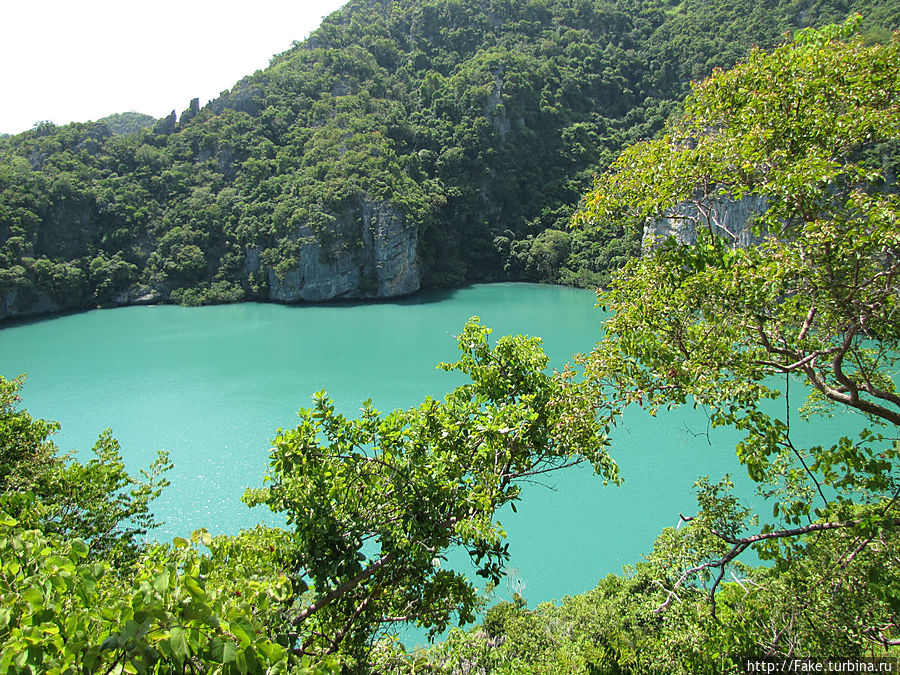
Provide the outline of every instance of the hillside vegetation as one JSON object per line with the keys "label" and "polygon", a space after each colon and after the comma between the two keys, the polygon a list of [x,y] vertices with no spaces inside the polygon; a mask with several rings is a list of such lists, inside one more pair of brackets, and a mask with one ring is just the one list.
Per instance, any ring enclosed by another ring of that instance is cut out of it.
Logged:
{"label": "hillside vegetation", "polygon": [[898,26],[898,3],[839,0],[684,0],[489,0],[396,1],[352,0],[309,37],[205,106],[193,100],[185,111],[123,136],[146,121],[135,115],[59,127],[44,123],[25,133],[0,140],[0,317],[135,302],[168,301],[192,304],[261,299],[290,301],[339,297],[381,297],[480,280],[519,279],[597,286],[637,251],[636,236],[613,223],[570,231],[568,220],[591,181],[626,144],[655,135],[689,89],[689,83],[736,62],[754,45],[772,46],[793,29],[841,20],[854,8],[865,12],[864,30],[871,39],[883,38]]}
{"label": "hillside vegetation", "polygon": [[[34,418],[19,406],[20,380],[0,382],[0,675],[48,672],[377,674],[733,673],[780,670],[864,672],[863,657],[897,658],[900,647],[900,438],[900,398],[894,378],[900,365],[900,199],[893,173],[900,136],[900,33],[882,43],[860,40],[857,18],[802,32],[773,51],[755,50],[742,62],[699,83],[659,136],[629,146],[594,184],[575,220],[589,232],[613,222],[624,228],[692,202],[696,243],[684,245],[672,240],[618,269],[599,301],[611,311],[598,346],[573,367],[550,373],[539,339],[510,335],[495,340],[475,316],[458,334],[459,360],[439,365],[466,381],[443,397],[384,414],[365,402],[357,418],[346,418],[323,391],[292,429],[278,430],[263,485],[245,491],[243,502],[272,510],[283,524],[213,538],[203,529],[166,545],[141,539],[154,525],[151,502],[165,487],[165,453],[138,478],[128,475],[111,432],[102,432],[87,463],[62,457],[50,438],[58,425]],[[448,565],[449,550],[466,551],[478,575],[497,585],[510,557],[497,512],[507,504],[514,515],[522,484],[582,462],[591,464],[601,483],[620,481],[611,429],[628,415],[690,404],[705,408],[711,425],[732,427],[742,438],[733,451],[771,510],[756,513],[728,476],[706,476],[698,464],[697,507],[661,533],[647,557],[583,595],[529,610],[522,597],[490,608],[480,626],[452,629],[446,641],[409,654],[397,640],[397,626],[414,624],[434,634],[472,622],[486,603],[474,580]],[[723,225],[722,208],[749,195],[769,205],[752,223],[758,245],[742,248]],[[793,420],[822,415],[844,415],[835,436],[804,445]]]}

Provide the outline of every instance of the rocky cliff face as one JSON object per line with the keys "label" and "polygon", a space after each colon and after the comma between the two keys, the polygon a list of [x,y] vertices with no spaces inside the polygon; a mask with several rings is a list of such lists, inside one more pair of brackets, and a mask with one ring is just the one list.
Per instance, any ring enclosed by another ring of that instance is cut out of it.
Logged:
{"label": "rocky cliff face", "polygon": [[[265,270],[268,278],[270,300],[278,302],[313,302],[337,299],[371,299],[397,297],[415,293],[421,287],[416,255],[418,239],[417,227],[405,221],[404,215],[390,203],[363,200],[356,209],[341,214],[339,231],[342,235],[339,242],[329,245],[320,244],[309,226],[302,226],[297,234],[300,247],[295,266],[281,277],[272,269]],[[249,273],[260,270],[258,252],[250,250],[245,265]]]}
{"label": "rocky cliff face", "polygon": [[760,239],[752,233],[752,220],[767,210],[766,200],[751,194],[738,201],[727,199],[716,200],[702,205],[692,202],[684,202],[667,211],[664,216],[650,221],[645,225],[642,240],[642,249],[645,253],[650,251],[670,237],[674,237],[679,244],[691,245],[696,242],[698,229],[712,227],[715,234],[732,242],[734,246],[743,248],[759,243]]}
{"label": "rocky cliff face", "polygon": [[0,292],[0,321],[10,318],[29,317],[58,312],[63,309],[45,293],[31,290],[23,292],[17,289]]}
{"label": "rocky cliff face", "polygon": [[[420,273],[417,256],[418,230],[393,203],[362,199],[338,214],[334,232],[325,233],[323,241],[309,225],[301,226],[296,233],[300,250],[286,273],[280,275],[261,261],[259,251],[253,247],[246,252],[244,274],[262,276],[268,281],[268,300],[285,303],[316,302],[340,299],[383,299],[413,294],[420,289]],[[45,292],[33,289],[14,289],[0,291],[0,320],[49,314],[83,307],[67,307],[59,304]],[[135,283],[118,293],[107,305],[128,305],[167,302],[174,285]]]}

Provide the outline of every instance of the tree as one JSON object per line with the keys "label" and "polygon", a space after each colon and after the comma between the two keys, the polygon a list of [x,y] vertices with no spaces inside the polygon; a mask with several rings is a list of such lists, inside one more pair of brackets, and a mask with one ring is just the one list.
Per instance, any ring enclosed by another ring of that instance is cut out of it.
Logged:
{"label": "tree", "polygon": [[30,494],[40,501],[44,530],[70,538],[79,538],[85,542],[93,559],[104,559],[122,568],[135,559],[144,545],[142,537],[159,524],[151,513],[150,504],[168,483],[163,474],[171,467],[167,454],[162,451],[148,469],[141,471],[143,480],[126,473],[119,445],[108,429],[101,433],[93,448],[94,458],[82,463],[62,454],[50,438],[59,428],[58,423],[34,418],[25,410],[19,409],[22,378],[7,380],[0,375],[0,507],[15,516],[18,508],[15,495]]}
{"label": "tree", "polygon": [[[707,407],[714,425],[730,425],[746,433],[736,453],[773,509],[773,520],[758,524],[725,483],[698,482],[699,512],[666,543],[669,563],[655,566],[659,612],[667,611],[694,592],[711,599],[711,621],[726,621],[715,600],[728,569],[750,547],[776,567],[755,577],[754,612],[764,608],[775,627],[750,633],[750,645],[761,653],[797,653],[823,646],[796,617],[803,598],[821,597],[823,589],[845,598],[862,570],[897,569],[896,527],[900,520],[900,482],[897,477],[900,400],[894,381],[900,335],[900,229],[897,222],[900,203],[890,168],[900,145],[900,39],[871,46],[851,37],[857,18],[842,25],[799,32],[793,41],[770,53],[755,50],[746,62],[696,85],[681,116],[659,138],[630,147],[594,186],[579,220],[619,218],[638,225],[663,218],[685,221],[696,234],[696,244],[662,241],[655,252],[628,264],[599,302],[611,311],[604,340],[587,360],[588,377],[623,406],[634,402],[650,410],[690,403]],[[842,633],[854,647],[900,645],[900,597],[892,580],[873,573],[868,593],[858,596],[853,610],[866,619],[841,625],[847,614],[823,603],[814,634]],[[862,431],[824,446],[798,447],[791,429],[798,399],[806,397],[800,415],[855,413]],[[765,205],[749,222],[757,245],[743,246],[726,216],[751,201]],[[807,576],[783,593],[791,570],[802,569]],[[753,622],[729,608],[730,627]]]}
{"label": "tree", "polygon": [[8,381],[0,377],[0,598],[0,673],[69,672],[155,672],[276,673],[295,667],[297,672],[318,675],[334,674],[341,667],[337,658],[312,660],[296,658],[277,639],[290,643],[282,619],[296,592],[286,561],[287,533],[279,529],[258,527],[235,536],[211,537],[205,529],[194,532],[190,541],[177,536],[173,546],[146,543],[144,536],[156,524],[148,506],[166,484],[160,474],[170,465],[163,454],[138,481],[125,471],[118,444],[107,429],[94,447],[97,457],[83,464],[62,455],[49,438],[60,425],[35,418],[19,407],[21,379]]}
{"label": "tree", "polygon": [[455,617],[460,624],[473,621],[479,592],[465,575],[442,568],[445,551],[459,545],[470,553],[480,575],[495,582],[500,578],[508,547],[496,513],[507,503],[514,509],[522,481],[588,459],[605,480],[617,480],[617,468],[607,455],[604,429],[598,422],[590,390],[569,371],[546,374],[547,359],[537,338],[502,337],[492,349],[488,341],[490,330],[473,318],[458,337],[460,360],[440,367],[465,373],[472,381],[455,389],[440,401],[428,397],[420,406],[383,415],[366,403],[359,418],[351,420],[336,412],[332,401],[319,392],[314,408],[301,410],[299,426],[279,433],[272,448],[268,487],[248,491],[244,500],[252,505],[264,503],[277,513],[284,513],[293,533],[296,576],[311,583],[289,621],[295,626],[296,653],[318,657],[336,652],[364,664],[376,638],[400,622],[413,622],[440,633]]}
{"label": "tree", "polygon": [[[234,537],[212,537],[201,529],[188,540],[176,537],[173,547],[154,545],[133,562],[130,578],[124,581],[108,560],[92,560],[85,541],[47,532],[43,525],[43,505],[31,495],[16,495],[17,519],[0,509],[0,591],[4,600],[0,615],[0,673],[67,672],[105,672],[154,673],[183,672],[233,674],[286,672],[293,665],[297,672],[320,675],[338,673],[339,663],[335,658],[313,663],[293,658],[288,649],[276,642],[277,617],[291,594],[292,584],[283,571],[271,564],[280,533],[258,528]],[[209,553],[201,552],[200,545],[209,547]]]}
{"label": "tree", "polygon": [[345,419],[322,392],[313,409],[301,410],[299,427],[280,433],[273,446],[269,486],[248,491],[244,500],[286,514],[289,529],[257,527],[234,536],[212,537],[203,529],[169,547],[139,540],[153,522],[147,506],[164,484],[158,474],[168,465],[163,455],[142,483],[126,474],[111,433],[103,432],[95,449],[99,457],[84,465],[61,456],[49,437],[59,425],[33,418],[19,407],[19,381],[0,380],[0,591],[0,674],[74,669],[137,672],[306,672],[320,675],[357,669],[366,673],[373,660],[399,657],[376,640],[400,622],[416,622],[438,633],[454,619],[471,623],[480,604],[478,588],[465,575],[442,567],[449,546],[465,547],[482,577],[498,582],[509,548],[496,512],[508,503],[514,512],[522,482],[588,459],[605,480],[618,481],[590,388],[569,369],[549,374],[539,338],[503,337],[491,348],[488,330],[475,318],[458,337],[461,357],[442,369],[462,372],[471,379],[439,401],[429,398],[418,407],[382,415],[366,403],[358,420]]}

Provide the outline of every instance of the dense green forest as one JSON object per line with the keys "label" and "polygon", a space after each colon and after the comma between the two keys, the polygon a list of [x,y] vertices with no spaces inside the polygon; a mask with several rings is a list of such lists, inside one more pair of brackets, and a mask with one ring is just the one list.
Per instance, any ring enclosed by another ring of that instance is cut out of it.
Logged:
{"label": "dense green forest", "polygon": [[[804,29],[777,50],[755,50],[738,65],[697,84],[681,110],[654,138],[630,145],[593,184],[573,222],[583,230],[634,226],[679,207],[696,232],[695,244],[669,241],[620,267],[598,299],[611,312],[596,349],[563,371],[550,373],[539,340],[515,335],[491,340],[490,330],[473,317],[458,335],[459,359],[441,366],[468,379],[440,400],[429,398],[411,409],[382,413],[365,404],[358,418],[343,417],[324,392],[272,444],[266,481],[245,493],[244,502],[283,514],[285,527],[260,527],[215,538],[203,529],[167,545],[141,539],[153,526],[152,501],[164,488],[168,458],[163,454],[137,479],[125,471],[116,441],[104,431],[89,463],[63,458],[50,438],[57,425],[31,417],[20,405],[18,380],[0,382],[0,673],[213,673],[725,673],[752,672],[745,659],[776,659],[897,657],[900,646],[900,437],[900,395],[894,382],[900,358],[900,198],[893,173],[900,136],[900,36],[859,34],[859,17],[820,29]],[[709,478],[698,465],[697,508],[661,534],[647,557],[580,596],[530,609],[522,598],[490,607],[479,626],[454,629],[430,649],[407,653],[393,637],[397,626],[412,623],[436,633],[474,621],[484,602],[473,580],[441,564],[449,547],[463,547],[489,583],[500,581],[508,553],[497,511],[516,502],[523,481],[582,462],[593,464],[599,483],[620,481],[609,434],[627,406],[648,412],[690,404],[704,406],[712,424],[741,432],[736,455],[773,510],[756,515],[728,478]],[[799,416],[853,414],[861,429],[808,448],[801,445],[790,423]],[[750,224],[759,242],[744,248],[727,228],[724,210],[751,196],[769,204]]]}
{"label": "dense green forest", "polygon": [[569,219],[592,180],[626,144],[654,136],[688,91],[689,83],[744,57],[752,45],[771,47],[794,29],[841,20],[855,9],[863,12],[866,39],[883,39],[900,25],[900,9],[890,0],[603,0],[444,0],[431,2],[352,0],[310,36],[206,106],[194,99],[182,113],[153,122],[129,113],[60,128],[44,122],[26,133],[0,139],[0,317],[138,302],[216,303],[255,299],[294,301],[407,294],[421,287],[500,279],[545,281],[595,287],[607,283],[609,271],[637,253],[639,236],[614,222],[569,229]]}

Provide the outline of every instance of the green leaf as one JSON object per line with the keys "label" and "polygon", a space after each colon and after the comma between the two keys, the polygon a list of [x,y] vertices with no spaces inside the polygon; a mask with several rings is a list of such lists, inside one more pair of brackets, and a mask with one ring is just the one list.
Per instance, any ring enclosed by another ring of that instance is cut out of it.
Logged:
{"label": "green leaf", "polygon": [[236,652],[235,658],[235,662],[239,672],[243,675],[248,672],[248,667],[247,658],[244,650],[239,650],[241,651]]}
{"label": "green leaf", "polygon": [[152,583],[153,588],[160,594],[164,594],[168,590],[170,581],[170,574],[169,570],[163,570],[163,571],[154,576]]}
{"label": "green leaf", "polygon": [[269,663],[273,663],[283,658],[286,654],[286,650],[280,645],[265,640],[257,643],[257,648],[265,657]]}
{"label": "green leaf", "polygon": [[22,599],[30,606],[32,610],[37,610],[42,607],[44,599],[42,591],[38,587],[32,586],[22,591]]}
{"label": "green leaf", "polygon": [[190,594],[193,600],[199,603],[205,603],[207,599],[207,596],[205,592],[200,586],[194,576],[186,575],[183,580],[184,585]]}
{"label": "green leaf", "polygon": [[226,641],[224,644],[221,663],[226,664],[234,662],[239,651],[239,649],[232,641]]}
{"label": "green leaf", "polygon": [[253,627],[245,618],[240,618],[230,624],[231,633],[240,641],[242,647],[245,648],[249,646],[252,642]]}
{"label": "green leaf", "polygon": [[116,634],[111,634],[101,643],[100,650],[102,651],[113,650],[118,649],[121,643],[119,636]]}
{"label": "green leaf", "polygon": [[0,675],[4,675],[8,672],[14,656],[17,651],[18,651],[13,644],[7,643],[2,649],[2,653],[0,653]]}
{"label": "green leaf", "polygon": [[185,632],[182,628],[177,627],[170,630],[169,635],[169,642],[173,654],[179,663],[183,661],[190,655],[190,650],[188,644],[187,636]]}
{"label": "green leaf", "polygon": [[83,558],[87,556],[89,551],[88,547],[85,542],[80,539],[75,539],[71,541],[71,546],[72,550],[78,557]]}

